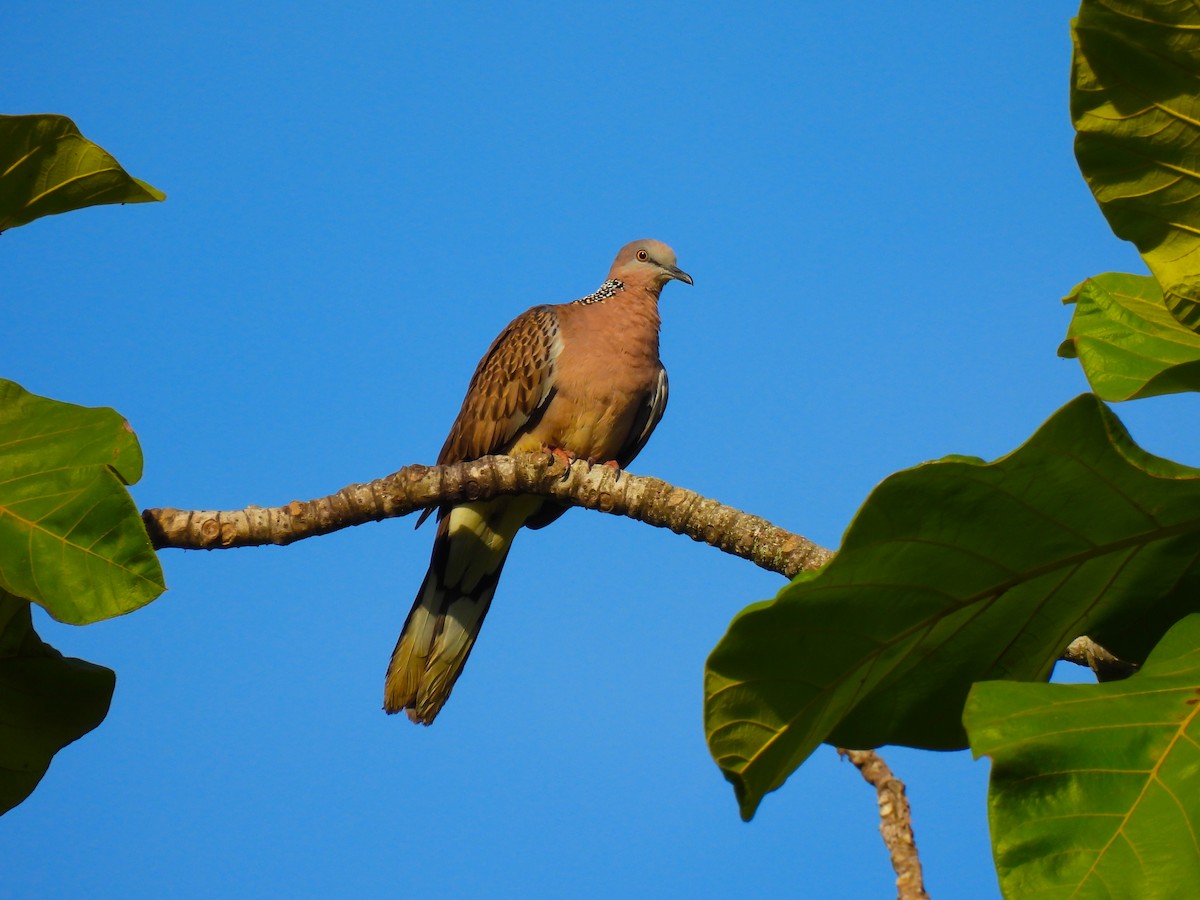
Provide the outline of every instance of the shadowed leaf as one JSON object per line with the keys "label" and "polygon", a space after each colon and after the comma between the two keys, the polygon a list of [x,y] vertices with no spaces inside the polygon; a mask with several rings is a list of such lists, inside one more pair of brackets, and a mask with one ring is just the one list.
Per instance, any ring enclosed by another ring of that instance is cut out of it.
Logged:
{"label": "shadowed leaf", "polygon": [[123,483],[135,482],[141,475],[142,459],[135,435],[121,416],[111,409],[80,407],[32,395],[12,382],[0,380],[0,588],[41,605],[60,621],[79,625],[128,612],[154,599],[165,589],[161,570],[138,511]]}
{"label": "shadowed leaf", "polygon": [[0,231],[27,223],[37,218],[95,205],[157,201],[165,200],[165,194],[148,184],[129,175],[109,153],[82,136],[74,122],[61,115],[0,115]]}
{"label": "shadowed leaf", "polygon": [[66,658],[41,640],[33,629],[29,603],[0,589],[0,814],[22,802],[42,779],[55,753],[97,726],[107,715],[115,683],[113,671],[78,659]]}
{"label": "shadowed leaf", "polygon": [[1107,273],[1090,279],[1077,286],[1064,301],[1077,305],[1067,336],[1059,350],[1060,357],[1078,357],[1093,390],[1104,400],[1119,401],[1175,392],[1200,390],[1200,335],[1183,326],[1165,306],[1161,289],[1154,278],[1120,273]]}
{"label": "shadowed leaf", "polygon": [[1075,48],[1072,73],[1071,114],[1077,133],[1075,148],[1079,167],[1115,234],[1134,243],[1165,291],[1166,306],[1189,328],[1200,329],[1200,203],[1195,202],[1200,188],[1200,6],[1168,0],[1083,0],[1073,31]]}
{"label": "shadowed leaf", "polygon": [[1174,621],[1200,607],[1200,472],[1147,454],[1134,444],[1114,415],[1091,395],[1082,395],[1052,416],[1022,448],[990,464],[960,458],[930,463],[890,476],[872,493],[847,530],[842,548],[828,566],[785,587],[773,602],[753,606],[736,617],[707,662],[704,713],[710,749],[736,791],[744,818],[823,741],[859,749],[894,743],[938,749],[966,746],[960,715],[972,682],[988,679],[1044,680],[1070,639],[1088,633],[1123,659],[1139,662]]}
{"label": "shadowed leaf", "polygon": [[1139,672],[1126,680],[1094,685],[1035,685],[985,681],[972,688],[964,719],[975,755],[994,760],[988,797],[994,852],[1005,897],[1173,897],[1190,895],[1200,882],[1200,616],[1190,616],[1172,628]]}

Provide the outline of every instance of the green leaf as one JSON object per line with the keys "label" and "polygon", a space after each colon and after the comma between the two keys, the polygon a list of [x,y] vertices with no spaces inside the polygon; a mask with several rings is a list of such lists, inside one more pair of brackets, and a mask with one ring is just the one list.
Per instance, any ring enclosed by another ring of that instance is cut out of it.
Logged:
{"label": "green leaf", "polygon": [[162,571],[138,511],[124,484],[136,481],[141,475],[142,459],[136,438],[125,420],[112,409],[80,407],[32,395],[13,382],[0,380],[0,588],[43,606],[58,620],[78,625],[126,613],[149,602],[165,590]]}
{"label": "green leaf", "polygon": [[972,682],[1000,678],[1044,680],[1067,643],[1087,633],[1123,659],[1139,662],[1174,621],[1200,607],[1200,472],[1150,455],[1136,446],[1114,415],[1092,395],[1082,395],[1057,412],[1020,449],[990,464],[956,459],[925,464],[890,476],[873,492],[848,528],[841,550],[821,572],[786,586],[773,602],[740,613],[707,661],[704,718],[711,752],[735,788],[743,816],[749,819],[764,795],[775,788],[823,741],[860,749],[893,743],[944,750],[966,746],[960,715]]}
{"label": "green leaf", "polygon": [[987,755],[994,760],[988,800],[997,869],[1005,897],[1158,898],[1190,896],[1200,882],[1200,616],[1190,616],[1171,629],[1140,672],[1126,680],[1094,685],[1033,685],[986,681],[973,687],[964,715],[975,757]]}
{"label": "green leaf", "polygon": [[27,223],[37,218],[95,205],[119,203],[135,203],[164,200],[166,195],[150,185],[129,175],[109,153],[82,136],[74,122],[61,115],[0,115],[0,231]]}
{"label": "green leaf", "polygon": [[1166,0],[1083,0],[1073,31],[1074,48],[1070,112],[1077,132],[1075,147],[1079,167],[1115,234],[1134,243],[1164,290],[1167,307],[1190,329],[1200,329],[1200,203],[1196,203],[1200,160],[1200,6]]}
{"label": "green leaf", "polygon": [[1175,392],[1200,390],[1200,335],[1183,326],[1165,306],[1161,289],[1154,278],[1120,273],[1107,273],[1087,280],[1075,288],[1063,302],[1077,304],[1067,337],[1059,349],[1059,356],[1078,357],[1093,390],[1104,400],[1119,401]]}
{"label": "green leaf", "polygon": [[0,589],[0,814],[22,802],[41,780],[56,752],[98,726],[108,713],[116,677],[112,670],[77,659],[66,658],[41,640],[33,629],[29,603]]}

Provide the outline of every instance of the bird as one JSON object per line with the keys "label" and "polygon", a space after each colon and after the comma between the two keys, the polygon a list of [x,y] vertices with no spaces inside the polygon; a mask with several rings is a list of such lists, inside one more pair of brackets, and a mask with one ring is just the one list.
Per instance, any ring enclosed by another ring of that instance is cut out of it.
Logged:
{"label": "bird", "polygon": [[[595,292],[568,303],[535,306],[515,318],[495,339],[475,370],[460,409],[437,459],[441,466],[492,455],[544,452],[625,468],[637,456],[662,418],[668,399],[668,377],[659,357],[659,292],[672,279],[691,285],[694,279],[678,267],[675,252],[661,241],[647,239],[630,242],[619,251],[604,281]],[[532,496],[506,496],[440,507],[429,567],[393,652],[385,678],[384,709],[390,715],[404,710],[411,722],[430,725],[445,704],[467,660],[489,608],[514,537],[520,528],[540,529],[558,518],[567,508],[554,499]]]}

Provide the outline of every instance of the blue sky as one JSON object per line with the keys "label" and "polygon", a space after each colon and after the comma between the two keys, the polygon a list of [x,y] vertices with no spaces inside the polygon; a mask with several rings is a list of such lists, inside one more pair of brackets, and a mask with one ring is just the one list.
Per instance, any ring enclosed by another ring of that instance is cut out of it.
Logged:
{"label": "blue sky", "polygon": [[[1070,1],[983,4],[580,5],[213,4],[145,6],[118,1],[101,7],[24,3],[7,13],[2,112],[60,112],[170,198],[164,204],[99,208],[39,221],[0,236],[5,310],[0,374],[48,397],[119,409],[138,431],[147,459],[138,505],[223,508],[317,496],[436,456],[476,362],[498,329],[531,304],[570,300],[596,288],[620,245],[646,235],[669,242],[697,283],[664,291],[662,354],[671,376],[670,409],[633,470],[695,489],[834,546],[861,500],[889,472],[952,452],[993,458],[1011,450],[1086,384],[1075,363],[1054,357],[1070,316],[1058,299],[1083,277],[1109,270],[1145,271],[1133,249],[1113,238],[1075,168],[1067,106]],[[37,619],[42,636],[65,652],[114,667],[119,683],[107,722],[61,754],[32,798],[0,820],[5,892],[17,897],[424,896],[886,897],[894,894],[870,788],[824,747],[746,825],[702,741],[701,665],[736,610],[779,589],[781,579],[709,548],[630,522],[576,510],[547,530],[519,536],[478,646],[443,715],[427,730],[379,712],[384,667],[427,563],[432,531],[394,520],[279,549],[162,553],[170,592],[143,611],[83,629]],[[934,897],[995,897],[985,814],[987,762],[893,748],[883,753],[908,786],[927,882]],[[1161,397],[1117,410],[1146,448],[1197,465],[1194,399]]]}

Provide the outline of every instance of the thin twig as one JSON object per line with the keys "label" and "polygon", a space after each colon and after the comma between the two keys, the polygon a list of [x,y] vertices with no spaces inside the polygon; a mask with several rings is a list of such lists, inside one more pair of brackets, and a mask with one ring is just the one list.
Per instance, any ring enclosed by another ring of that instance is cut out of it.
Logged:
{"label": "thin twig", "polygon": [[922,870],[911,825],[911,810],[907,799],[903,782],[896,778],[882,758],[873,751],[839,749],[838,753],[847,758],[857,767],[865,780],[876,788],[880,819],[880,831],[890,856],[893,868],[897,876],[896,882],[899,900],[928,900],[928,895],[924,888]]}

